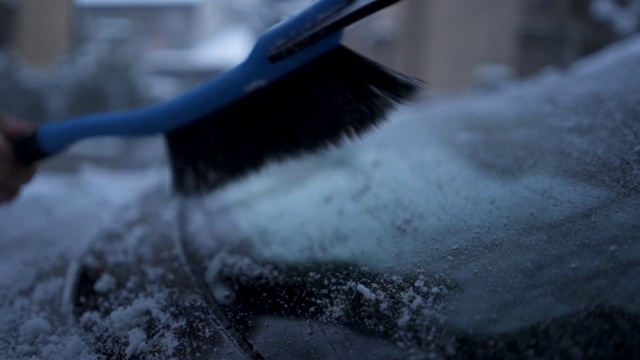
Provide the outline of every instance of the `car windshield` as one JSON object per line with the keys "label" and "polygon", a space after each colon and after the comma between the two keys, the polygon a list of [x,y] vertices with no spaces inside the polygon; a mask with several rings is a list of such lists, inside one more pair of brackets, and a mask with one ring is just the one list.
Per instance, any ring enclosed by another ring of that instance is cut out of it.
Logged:
{"label": "car windshield", "polygon": [[[640,352],[640,85],[640,36],[616,33],[620,18],[606,16],[617,2],[593,1],[592,12],[617,40],[562,67],[548,67],[515,79],[503,65],[476,65],[477,84],[453,91],[442,78],[435,76],[436,86],[390,115],[388,121],[360,137],[322,151],[271,164],[203,196],[182,197],[173,194],[162,143],[152,140],[97,139],[79,145],[67,154],[46,164],[15,201],[0,208],[0,348],[11,359],[352,359],[639,358]],[[179,83],[157,73],[144,79],[154,82],[153,97],[170,87],[184,88],[191,80]],[[46,90],[39,75],[27,72],[15,79],[25,82],[19,99],[30,98],[28,76]],[[121,97],[114,108],[132,106],[133,95]],[[7,55],[3,68],[25,70]],[[82,86],[60,86],[82,99]],[[538,58],[531,57],[518,70],[526,73]],[[228,37],[241,39],[247,32],[231,29]],[[525,37],[532,48],[543,35]],[[162,50],[162,61],[179,55]]]}

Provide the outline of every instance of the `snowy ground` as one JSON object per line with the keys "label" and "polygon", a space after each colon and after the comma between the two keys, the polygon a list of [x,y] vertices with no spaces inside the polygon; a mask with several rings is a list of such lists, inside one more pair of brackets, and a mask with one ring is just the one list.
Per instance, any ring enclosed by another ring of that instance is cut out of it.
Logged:
{"label": "snowy ground", "polygon": [[[316,156],[273,166],[214,195],[181,208],[168,192],[168,170],[161,168],[122,171],[86,166],[76,173],[41,172],[15,203],[0,208],[0,351],[7,359],[96,359],[106,357],[175,359],[212,353],[212,358],[241,358],[217,331],[203,300],[182,265],[174,238],[186,236],[194,253],[195,271],[223,305],[240,301],[233,292],[244,288],[246,278],[261,278],[282,288],[307,286],[321,278],[328,288],[312,299],[327,311],[314,319],[334,322],[334,326],[270,314],[254,323],[247,335],[261,354],[275,357],[348,358],[367,349],[372,358],[404,358],[409,353],[418,358],[430,352],[429,343],[441,327],[487,334],[500,334],[603,303],[619,306],[629,313],[640,314],[640,84],[640,38],[634,37],[561,73],[549,73],[489,94],[468,94],[443,102],[406,108],[394,116],[393,121],[361,141]],[[180,234],[179,211],[188,211],[188,228]],[[371,317],[381,321],[366,328],[361,325]],[[276,311],[284,313],[297,304],[283,304]],[[347,273],[337,264],[349,264]]]}

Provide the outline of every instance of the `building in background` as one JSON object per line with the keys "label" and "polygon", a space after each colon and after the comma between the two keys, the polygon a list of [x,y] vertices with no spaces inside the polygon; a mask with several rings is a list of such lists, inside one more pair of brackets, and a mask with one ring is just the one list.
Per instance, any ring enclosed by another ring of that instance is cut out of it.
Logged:
{"label": "building in background", "polygon": [[410,0],[401,5],[400,12],[401,35],[396,53],[398,57],[396,63],[399,68],[428,81],[432,91],[441,92],[450,92],[465,88],[474,83],[477,67],[483,65],[513,65],[517,58],[517,33],[522,4],[522,0]]}
{"label": "building in background", "polygon": [[15,6],[14,1],[8,0],[0,0],[0,50],[5,49],[9,46],[10,39],[12,38],[12,34],[14,26],[15,10]]}
{"label": "building in background", "polygon": [[30,64],[37,66],[46,66],[54,62],[58,57],[71,49],[73,42],[73,5],[72,0],[21,0],[16,2],[16,23],[15,39],[13,45],[14,49],[23,60]]}
{"label": "building in background", "polygon": [[517,35],[517,57],[514,65],[520,76],[532,75],[541,69],[550,65],[554,65],[563,67],[569,65],[578,58],[585,56],[616,40],[615,34],[602,23],[594,20],[590,8],[592,1],[586,0],[525,0],[519,16],[519,23]]}
{"label": "building in background", "polygon": [[[353,47],[380,62],[428,81],[432,93],[449,93],[495,79],[530,75],[549,65],[564,66],[578,58],[596,50],[614,39],[610,31],[594,22],[589,15],[590,0],[406,0],[348,30],[346,41]],[[179,89],[183,90],[213,75],[241,59],[257,35],[237,24],[250,21],[232,16],[229,9],[244,7],[244,13],[256,14],[270,6],[273,11],[283,0],[228,1],[210,0],[23,0],[19,2],[0,0],[0,16],[4,19],[0,28],[0,42],[13,33],[12,45],[18,54],[32,64],[42,66],[52,63],[61,53],[88,43],[107,40],[125,42],[138,52],[149,73],[180,79]],[[13,32],[10,28],[12,23],[18,24]]]}
{"label": "building in background", "polygon": [[529,76],[548,66],[565,66],[579,58],[597,50],[614,40],[611,31],[593,20],[589,14],[590,0],[407,0],[355,27],[349,35],[348,40],[353,47],[385,64],[425,80],[429,83],[428,90],[433,94],[446,94],[487,82],[498,81],[516,76]]}

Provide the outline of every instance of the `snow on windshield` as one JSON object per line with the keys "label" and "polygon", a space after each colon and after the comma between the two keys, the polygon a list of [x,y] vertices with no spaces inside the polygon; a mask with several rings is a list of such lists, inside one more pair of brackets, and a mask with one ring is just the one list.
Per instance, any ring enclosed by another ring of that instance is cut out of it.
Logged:
{"label": "snow on windshield", "polygon": [[[533,324],[603,304],[594,312],[608,314],[612,305],[636,314],[640,311],[640,265],[640,183],[640,38],[635,36],[577,64],[565,72],[549,72],[489,94],[470,93],[449,100],[404,108],[387,124],[362,140],[318,155],[270,167],[211,196],[179,208],[168,190],[167,169],[121,170],[87,167],[73,174],[42,171],[15,203],[0,207],[0,351],[6,359],[186,358],[206,354],[241,359],[241,351],[218,331],[227,325],[212,320],[219,309],[226,312],[241,334],[266,358],[351,358],[366,351],[370,358],[417,358],[456,353],[456,347],[439,342],[451,332],[474,331],[485,338],[455,340],[476,346],[495,334],[516,337]],[[216,311],[191,283],[189,272],[195,273],[220,306]],[[178,236],[186,240],[194,267],[186,270],[175,241]],[[248,306],[258,313],[242,311]]]}

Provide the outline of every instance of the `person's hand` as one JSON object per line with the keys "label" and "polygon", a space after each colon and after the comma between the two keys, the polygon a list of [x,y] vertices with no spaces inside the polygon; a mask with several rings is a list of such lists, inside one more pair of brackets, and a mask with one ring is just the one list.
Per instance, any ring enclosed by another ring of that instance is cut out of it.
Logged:
{"label": "person's hand", "polygon": [[31,165],[25,165],[19,162],[14,156],[10,145],[8,141],[9,138],[27,135],[34,131],[34,127],[27,123],[19,121],[0,111],[0,203],[11,201],[18,195],[22,186],[31,180],[35,172],[35,167]]}

